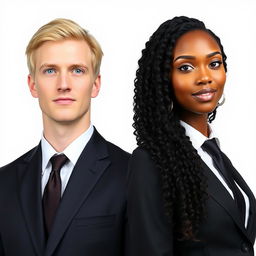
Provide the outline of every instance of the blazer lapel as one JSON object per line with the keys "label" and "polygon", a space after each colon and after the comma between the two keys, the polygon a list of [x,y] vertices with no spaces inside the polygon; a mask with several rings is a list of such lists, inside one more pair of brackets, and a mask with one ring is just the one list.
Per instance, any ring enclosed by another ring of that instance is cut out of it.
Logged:
{"label": "blazer lapel", "polygon": [[248,222],[247,226],[247,230],[249,238],[252,243],[254,243],[256,234],[256,201],[254,196],[252,192],[249,187],[240,174],[236,171],[232,174],[234,174],[234,178],[236,182],[240,187],[246,194],[248,196],[250,205]]}
{"label": "blazer lapel", "polygon": [[80,156],[74,168],[71,176],[62,198],[50,235],[48,241],[46,248],[46,256],[52,255],[54,251],[61,239],[65,231],[68,227],[73,218],[92,190],[110,163],[108,156],[107,146],[105,141],[98,133],[95,129],[91,139],[87,144]]}
{"label": "blazer lapel", "polygon": [[248,234],[243,222],[239,214],[238,209],[235,204],[233,199],[229,193],[222,184],[219,180],[204,162],[202,161],[205,174],[208,180],[208,192],[209,194],[217,203],[223,207],[234,221],[241,231],[248,237]]}
{"label": "blazer lapel", "polygon": [[37,255],[43,255],[44,248],[45,244],[44,231],[42,211],[42,205],[41,201],[42,197],[41,192],[41,146],[40,144],[35,148],[31,152],[18,167],[18,171],[17,172],[20,183],[20,198],[21,206],[26,224],[27,224],[28,230]]}

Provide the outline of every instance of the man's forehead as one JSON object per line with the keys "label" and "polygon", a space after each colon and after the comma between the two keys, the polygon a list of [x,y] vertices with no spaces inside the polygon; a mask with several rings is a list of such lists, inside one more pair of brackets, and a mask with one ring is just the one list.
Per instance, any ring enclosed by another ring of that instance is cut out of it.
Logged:
{"label": "man's forehead", "polygon": [[34,58],[37,65],[58,65],[62,64],[71,65],[77,65],[81,64],[84,65],[88,65],[91,63],[92,57],[91,51],[86,41],[82,40],[64,40],[60,41],[48,41],[41,45],[35,52]]}

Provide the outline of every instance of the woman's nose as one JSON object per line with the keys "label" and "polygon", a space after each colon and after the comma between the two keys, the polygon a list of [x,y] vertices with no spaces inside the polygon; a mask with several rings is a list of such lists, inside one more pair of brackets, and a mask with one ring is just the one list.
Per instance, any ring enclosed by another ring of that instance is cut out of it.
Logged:
{"label": "woman's nose", "polygon": [[207,69],[206,67],[202,67],[198,69],[198,75],[196,83],[197,85],[201,85],[208,84],[212,83],[212,79],[210,73]]}

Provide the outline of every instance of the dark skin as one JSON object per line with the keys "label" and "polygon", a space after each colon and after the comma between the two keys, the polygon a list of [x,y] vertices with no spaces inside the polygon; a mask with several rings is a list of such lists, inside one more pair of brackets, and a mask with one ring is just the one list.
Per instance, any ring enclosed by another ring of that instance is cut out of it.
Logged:
{"label": "dark skin", "polygon": [[198,30],[188,32],[180,37],[177,41],[173,53],[173,64],[171,74],[171,79],[175,97],[180,107],[180,119],[192,126],[207,137],[209,137],[208,118],[208,114],[214,111],[222,95],[226,79],[226,75],[224,67],[220,48],[214,38],[205,31]]}

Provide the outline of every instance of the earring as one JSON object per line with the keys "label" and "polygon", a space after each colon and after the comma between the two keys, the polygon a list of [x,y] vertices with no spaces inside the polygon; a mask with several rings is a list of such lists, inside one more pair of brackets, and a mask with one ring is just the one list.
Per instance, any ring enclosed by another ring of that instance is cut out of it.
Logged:
{"label": "earring", "polygon": [[223,105],[225,102],[225,94],[223,93],[220,99],[222,101],[218,102],[218,106],[217,104],[218,107]]}
{"label": "earring", "polygon": [[172,101],[170,106],[169,107],[169,108],[170,113],[173,109],[173,101]]}

